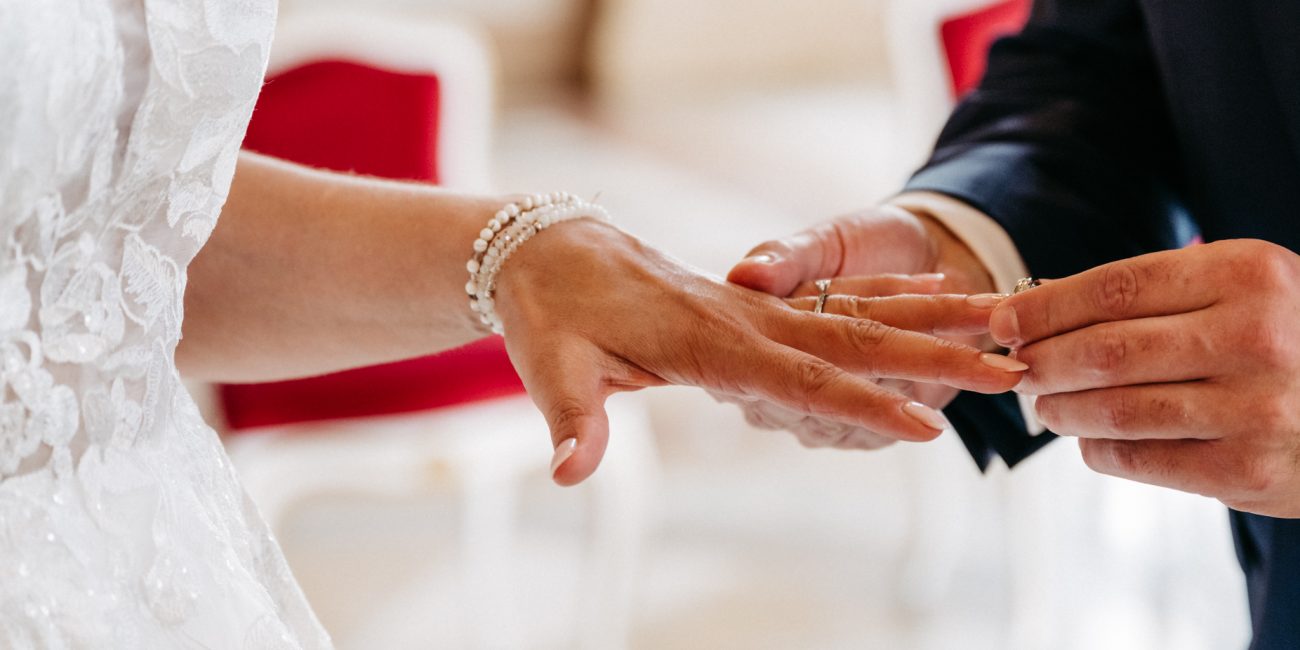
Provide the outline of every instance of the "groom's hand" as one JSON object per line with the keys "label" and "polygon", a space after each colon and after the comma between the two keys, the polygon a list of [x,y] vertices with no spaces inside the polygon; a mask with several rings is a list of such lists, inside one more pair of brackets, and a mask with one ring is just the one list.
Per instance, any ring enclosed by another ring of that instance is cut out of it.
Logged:
{"label": "groom's hand", "polygon": [[1212,496],[1239,510],[1280,517],[1300,517],[1300,255],[1263,241],[1240,240],[1154,254],[1118,262],[1048,284],[1008,299],[994,313],[990,327],[998,343],[1019,349],[1018,358],[1032,366],[1017,391],[1038,395],[1037,410],[1041,421],[1058,434],[1078,437],[1085,462],[1100,473]]}

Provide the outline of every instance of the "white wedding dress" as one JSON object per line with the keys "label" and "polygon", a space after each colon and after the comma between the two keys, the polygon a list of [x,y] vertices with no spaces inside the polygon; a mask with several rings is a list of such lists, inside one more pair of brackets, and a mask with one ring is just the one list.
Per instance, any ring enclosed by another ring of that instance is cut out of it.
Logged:
{"label": "white wedding dress", "polygon": [[316,648],[330,645],[266,528],[243,492],[214,432],[204,424],[178,375],[172,356],[180,337],[186,267],[210,233],[228,193],[241,140],[263,77],[274,22],[275,0],[0,0],[0,648]]}

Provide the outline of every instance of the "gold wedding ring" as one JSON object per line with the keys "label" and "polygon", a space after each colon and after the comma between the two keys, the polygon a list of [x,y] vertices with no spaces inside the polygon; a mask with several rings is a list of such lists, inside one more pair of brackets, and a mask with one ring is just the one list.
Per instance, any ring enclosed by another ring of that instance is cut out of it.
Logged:
{"label": "gold wedding ring", "polygon": [[1041,285],[1041,281],[1031,277],[1027,277],[1018,281],[1013,291],[1013,295],[1019,294]]}
{"label": "gold wedding ring", "polygon": [[828,279],[823,279],[815,282],[815,285],[819,292],[819,295],[813,313],[820,314],[824,313],[825,306],[830,293],[832,280]]}

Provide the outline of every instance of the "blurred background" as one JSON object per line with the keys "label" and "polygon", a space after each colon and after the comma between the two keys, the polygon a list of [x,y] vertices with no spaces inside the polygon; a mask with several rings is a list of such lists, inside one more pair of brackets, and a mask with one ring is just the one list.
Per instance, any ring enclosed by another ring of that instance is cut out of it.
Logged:
{"label": "blurred background", "polygon": [[[1212,501],[1106,479],[1087,472],[1072,441],[1058,441],[1012,473],[1000,466],[981,476],[953,433],[925,446],[902,445],[873,454],[803,450],[790,435],[748,428],[739,412],[692,390],[666,389],[614,398],[609,457],[594,481],[574,490],[557,489],[548,481],[549,438],[495,341],[449,355],[304,382],[219,388],[212,405],[249,489],[276,530],[307,595],[340,648],[573,648],[1208,649],[1243,647],[1248,634],[1245,600],[1223,509]],[[522,192],[564,190],[602,199],[623,227],[703,270],[721,275],[754,244],[887,198],[921,161],[953,101],[977,76],[987,39],[1023,20],[1024,3],[963,0],[426,0],[284,0],[270,76],[246,145],[310,164],[478,190]]]}

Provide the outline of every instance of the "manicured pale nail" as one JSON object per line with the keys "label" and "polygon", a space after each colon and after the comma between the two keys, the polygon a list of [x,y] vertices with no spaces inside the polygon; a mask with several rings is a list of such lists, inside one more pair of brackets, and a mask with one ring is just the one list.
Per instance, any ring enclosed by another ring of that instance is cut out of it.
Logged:
{"label": "manicured pale nail", "polygon": [[1019,347],[1022,342],[1019,321],[1014,308],[1004,305],[995,310],[991,317],[989,326],[991,335],[998,344],[1010,348]]}
{"label": "manicured pale nail", "polygon": [[556,447],[552,461],[550,470],[553,477],[556,472],[575,452],[577,442],[576,438],[571,438],[562,442]]}
{"label": "manicured pale nail", "polygon": [[951,425],[945,416],[938,411],[918,402],[911,402],[903,406],[902,410],[907,414],[931,429],[944,430],[951,428]]}
{"label": "manicured pale nail", "polygon": [[990,353],[982,353],[980,357],[981,362],[990,367],[1009,372],[1023,372],[1029,369],[1029,366],[1023,362],[1002,355]]}
{"label": "manicured pale nail", "polygon": [[989,309],[994,308],[1001,304],[1008,296],[1004,294],[978,294],[969,296],[966,299],[970,306],[981,309]]}
{"label": "manicured pale nail", "polygon": [[756,255],[746,258],[745,262],[760,264],[772,264],[776,262],[776,257],[765,253]]}

